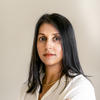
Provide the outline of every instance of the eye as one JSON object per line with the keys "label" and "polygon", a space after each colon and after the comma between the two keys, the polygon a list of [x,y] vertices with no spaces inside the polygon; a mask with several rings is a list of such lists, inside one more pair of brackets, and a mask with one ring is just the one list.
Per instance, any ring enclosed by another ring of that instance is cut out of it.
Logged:
{"label": "eye", "polygon": [[47,38],[43,36],[39,38],[39,41],[45,41],[46,39]]}
{"label": "eye", "polygon": [[60,41],[62,39],[58,36],[56,36],[52,39],[55,41]]}

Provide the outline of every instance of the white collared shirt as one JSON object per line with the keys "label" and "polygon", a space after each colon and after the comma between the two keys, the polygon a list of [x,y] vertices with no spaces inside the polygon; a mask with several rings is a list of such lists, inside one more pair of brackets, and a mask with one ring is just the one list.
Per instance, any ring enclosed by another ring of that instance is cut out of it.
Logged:
{"label": "white collared shirt", "polygon": [[[82,75],[79,75],[73,78],[68,84],[65,88],[64,91],[63,88],[64,88],[66,81],[66,77],[64,76],[66,75],[62,76],[60,83],[60,85],[58,80],[46,93],[45,93],[41,99],[42,100],[64,100],[68,99],[73,100],[96,100],[94,89],[94,88],[90,81]],[[39,94],[39,92],[40,86],[39,86],[34,94],[26,93],[27,87],[28,86],[24,85],[21,92],[20,99],[21,100],[38,100]],[[61,92],[62,90],[63,90],[63,92]],[[57,85],[59,84],[59,86]],[[61,93],[60,95],[60,91]]]}

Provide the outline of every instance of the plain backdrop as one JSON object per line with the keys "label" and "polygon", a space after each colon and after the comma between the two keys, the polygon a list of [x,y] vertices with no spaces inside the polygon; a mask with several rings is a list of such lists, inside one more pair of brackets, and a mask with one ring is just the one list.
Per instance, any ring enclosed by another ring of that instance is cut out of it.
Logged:
{"label": "plain backdrop", "polygon": [[100,93],[100,0],[3,0],[1,1],[0,2],[0,100],[17,100],[19,95],[21,86],[22,86],[23,82],[27,80],[29,67],[30,60],[32,47],[34,34],[35,25],[40,16],[45,13],[53,13],[53,12],[62,14],[70,20],[74,28],[76,37],[79,56],[81,64],[86,74],[93,76],[90,78],[92,82],[95,89],[96,95],[97,100],[99,100],[100,96],[99,91]]}

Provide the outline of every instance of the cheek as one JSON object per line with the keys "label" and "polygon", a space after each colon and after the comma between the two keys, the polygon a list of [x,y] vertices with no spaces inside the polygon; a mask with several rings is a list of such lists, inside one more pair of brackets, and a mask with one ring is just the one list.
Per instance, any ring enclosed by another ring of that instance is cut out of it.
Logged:
{"label": "cheek", "polygon": [[42,46],[37,43],[37,50],[39,55],[41,52],[41,48],[40,50],[41,47]]}
{"label": "cheek", "polygon": [[41,56],[44,50],[42,49],[44,49],[42,44],[38,43],[37,44],[37,49],[39,56]]}
{"label": "cheek", "polygon": [[62,48],[61,45],[57,45],[56,48],[57,55],[62,56],[63,54]]}

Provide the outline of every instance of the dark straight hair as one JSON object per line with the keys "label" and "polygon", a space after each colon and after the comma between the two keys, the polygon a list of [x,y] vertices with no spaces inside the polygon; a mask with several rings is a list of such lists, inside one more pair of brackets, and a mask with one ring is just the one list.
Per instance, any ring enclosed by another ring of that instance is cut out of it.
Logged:
{"label": "dark straight hair", "polygon": [[44,74],[45,72],[45,66],[43,62],[41,60],[38,54],[37,49],[37,39],[40,26],[44,23],[47,23],[52,25],[58,30],[61,37],[62,42],[60,43],[62,43],[63,55],[62,64],[61,75],[65,75],[66,77],[66,81],[68,76],[72,78],[78,75],[83,74],[85,76],[83,72],[82,67],[81,67],[78,55],[76,42],[75,37],[74,31],[72,26],[70,22],[67,18],[62,15],[55,13],[51,13],[53,14],[45,14],[41,16],[36,25],[35,30],[33,46],[31,58],[30,65],[28,81],[28,88],[27,93],[34,93],[39,85],[40,85],[41,89],[40,87],[40,93],[42,90],[42,85],[40,79],[40,71],[41,69]]}

